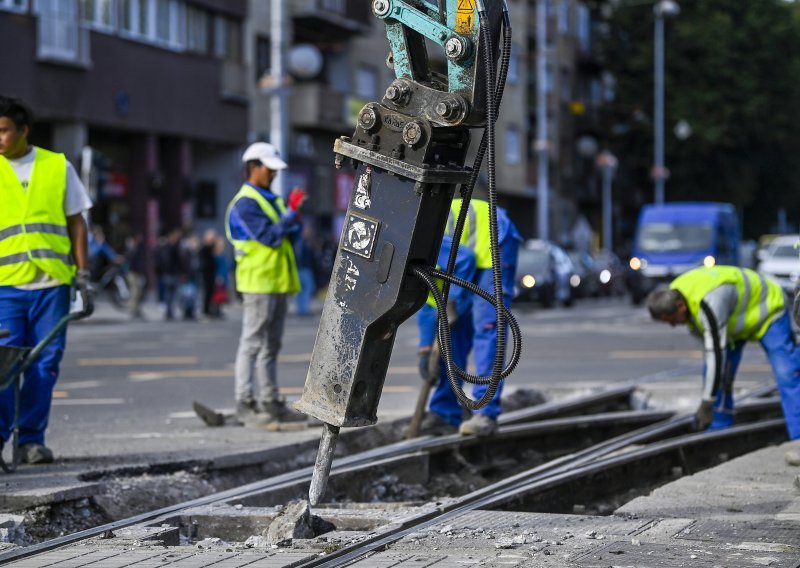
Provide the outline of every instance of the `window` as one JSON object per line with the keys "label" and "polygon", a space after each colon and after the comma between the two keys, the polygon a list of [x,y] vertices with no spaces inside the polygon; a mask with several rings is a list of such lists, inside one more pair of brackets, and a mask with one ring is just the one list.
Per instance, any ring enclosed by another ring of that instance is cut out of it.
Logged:
{"label": "window", "polygon": [[214,55],[219,58],[231,62],[241,62],[242,58],[242,41],[241,24],[239,21],[221,16],[216,16],[215,21]]}
{"label": "window", "polygon": [[509,62],[508,72],[507,79],[508,84],[512,85],[516,85],[519,81],[519,72],[520,62],[519,51],[512,46]]}
{"label": "window", "polygon": [[0,10],[5,10],[19,12],[23,13],[27,11],[28,7],[28,0],[0,0]]}
{"label": "window", "polygon": [[52,58],[68,61],[79,61],[80,57],[78,6],[76,0],[39,0],[37,4],[38,12],[38,40],[37,53],[39,57]]}
{"label": "window", "polygon": [[270,38],[262,36],[256,37],[255,56],[255,61],[256,83],[264,77],[269,75],[271,71],[271,47]]}
{"label": "window", "polygon": [[362,65],[357,68],[355,78],[355,94],[358,98],[369,101],[377,99],[378,73],[374,67]]}
{"label": "window", "polygon": [[505,152],[506,162],[511,165],[518,165],[521,161],[521,154],[520,149],[521,141],[520,130],[514,126],[509,126],[505,132]]}
{"label": "window", "polygon": [[187,50],[205,54],[209,52],[210,43],[209,34],[209,16],[207,12],[193,6],[187,6],[186,10],[187,30],[186,46]]}
{"label": "window", "polygon": [[344,15],[346,14],[346,0],[322,0],[321,4],[323,9],[329,11]]}
{"label": "window", "polygon": [[120,0],[120,27],[123,33],[136,38],[154,42],[166,46],[174,48],[181,48],[184,44],[184,36],[183,32],[186,8],[184,3],[177,0]]}
{"label": "window", "polygon": [[591,14],[589,8],[583,4],[579,4],[577,8],[577,36],[579,49],[584,52],[589,52],[591,45]]}
{"label": "window", "polygon": [[570,4],[569,0],[560,0],[558,8],[558,26],[559,32],[566,34],[570,32]]}
{"label": "window", "polygon": [[146,0],[121,0],[120,7],[120,20],[121,30],[135,36],[146,36],[148,29],[148,16]]}
{"label": "window", "polygon": [[93,28],[106,31],[114,31],[116,28],[116,9],[117,3],[113,0],[81,0],[80,5],[81,20]]}

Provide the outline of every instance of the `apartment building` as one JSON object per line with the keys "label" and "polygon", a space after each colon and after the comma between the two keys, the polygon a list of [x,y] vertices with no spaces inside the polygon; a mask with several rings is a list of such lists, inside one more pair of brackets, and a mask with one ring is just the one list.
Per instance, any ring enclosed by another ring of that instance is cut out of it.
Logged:
{"label": "apartment building", "polygon": [[152,246],[160,232],[185,225],[210,222],[217,217],[223,204],[219,188],[235,183],[238,152],[246,141],[248,112],[241,47],[243,22],[248,12],[245,0],[0,0],[0,42],[6,55],[0,74],[0,92],[27,100],[38,118],[30,140],[37,144],[65,153],[82,174],[96,204],[90,219],[106,227],[110,242],[118,247],[126,235],[141,232]]}

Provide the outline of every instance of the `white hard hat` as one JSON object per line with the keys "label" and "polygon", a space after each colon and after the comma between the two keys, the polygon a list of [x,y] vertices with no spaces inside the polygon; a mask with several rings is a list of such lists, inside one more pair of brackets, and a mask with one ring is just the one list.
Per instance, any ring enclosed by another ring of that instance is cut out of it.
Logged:
{"label": "white hard hat", "polygon": [[282,160],[277,149],[271,144],[264,142],[257,142],[250,145],[243,154],[242,162],[255,161],[259,161],[268,168],[276,171],[288,168],[286,161]]}

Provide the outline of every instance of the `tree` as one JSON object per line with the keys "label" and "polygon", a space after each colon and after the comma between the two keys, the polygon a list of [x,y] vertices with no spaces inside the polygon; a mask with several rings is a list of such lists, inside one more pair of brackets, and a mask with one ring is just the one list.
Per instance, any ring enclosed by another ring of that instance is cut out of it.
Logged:
{"label": "tree", "polygon": [[[733,202],[743,213],[745,234],[754,238],[770,230],[779,207],[786,207],[793,223],[800,221],[800,98],[800,19],[797,3],[780,0],[705,0],[698,2],[682,1],[680,17],[666,22],[665,127],[666,162],[671,174],[666,190],[667,200],[707,200]],[[652,4],[626,4],[624,0],[613,4],[604,51],[608,68],[617,80],[617,97],[612,105],[609,138],[626,171],[620,180],[628,183],[627,191],[637,191],[639,203],[652,201],[652,185],[649,174],[653,159],[653,19]],[[691,124],[692,135],[681,141],[672,134],[672,127],[681,119]]]}

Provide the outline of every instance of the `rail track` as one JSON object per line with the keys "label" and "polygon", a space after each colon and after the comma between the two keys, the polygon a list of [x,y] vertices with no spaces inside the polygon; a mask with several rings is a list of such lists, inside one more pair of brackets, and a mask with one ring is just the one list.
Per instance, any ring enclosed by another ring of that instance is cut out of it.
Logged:
{"label": "rail track", "polygon": [[[778,400],[766,397],[775,389],[768,387],[751,392],[738,404],[737,421],[744,424],[720,432],[692,433],[692,417],[660,412],[623,409],[636,386],[617,387],[575,399],[528,408],[502,415],[500,431],[490,438],[426,437],[402,441],[335,460],[328,495],[357,501],[344,488],[365,485],[364,480],[403,463],[424,466],[426,472],[447,470],[454,452],[480,468],[492,480],[486,486],[440,503],[360,535],[357,543],[343,545],[320,556],[317,551],[290,563],[294,566],[344,566],[361,560],[412,533],[479,509],[542,510],[570,511],[575,499],[586,499],[590,493],[611,495],[628,488],[634,478],[647,489],[675,476],[677,470],[686,475],[784,438],[785,433]],[[0,553],[0,563],[45,556],[50,552],[134,526],[180,525],[184,511],[227,503],[256,507],[273,506],[304,495],[313,469],[308,467],[197,499],[181,503],[41,543]],[[492,461],[507,464],[520,448],[536,448],[541,463],[523,469],[503,466],[505,476],[492,471]]]}

